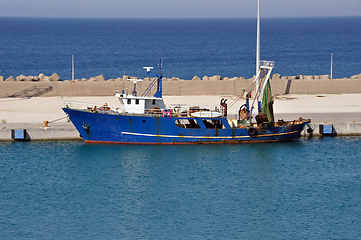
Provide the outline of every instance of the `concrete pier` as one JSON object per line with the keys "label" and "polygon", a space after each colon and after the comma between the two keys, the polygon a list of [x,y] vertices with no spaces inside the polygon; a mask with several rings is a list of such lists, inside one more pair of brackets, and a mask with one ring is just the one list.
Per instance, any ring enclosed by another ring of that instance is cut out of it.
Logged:
{"label": "concrete pier", "polygon": [[16,141],[11,134],[15,130],[25,130],[25,135],[24,139],[18,139],[24,141],[43,141],[48,140],[46,141],[53,140],[80,140],[82,139],[77,131],[74,126],[70,123],[65,124],[63,123],[55,123],[48,127],[41,126],[37,124],[10,124],[2,123],[0,126],[0,141]]}
{"label": "concrete pier", "polygon": [[[117,99],[113,96],[109,97],[73,97],[69,98],[51,97],[17,98],[0,98],[0,141],[15,141],[12,135],[12,131],[17,130],[26,130],[26,136],[25,140],[37,141],[50,140],[81,140],[79,134],[61,109],[64,105],[64,101],[75,101],[93,103],[100,105],[107,103],[111,106],[119,104]],[[318,136],[322,136],[320,130],[320,126],[325,126],[332,127],[334,135],[339,136],[361,136],[361,94],[342,94],[340,95],[289,95],[276,97],[274,106],[275,114],[275,119],[296,120],[300,117],[312,120],[311,124],[305,130],[302,134],[303,137]],[[213,108],[218,105],[222,98],[228,98],[228,102],[232,102],[237,96],[229,96],[221,95],[207,96],[201,95],[199,96],[164,96],[165,102],[168,107],[174,106],[180,103],[190,106],[205,106],[209,108]],[[229,108],[229,118],[235,118],[239,107],[243,103],[244,99],[240,99],[235,105]],[[48,127],[45,126],[44,121],[49,121]],[[308,129],[311,128],[312,132]]]}
{"label": "concrete pier", "polygon": [[[361,136],[361,113],[326,113],[312,114],[297,114],[299,115],[308,116],[307,118],[311,119],[312,122],[307,126],[305,128],[301,135],[304,137],[308,137],[317,136],[315,137],[324,136]],[[296,118],[296,114],[276,114],[279,118],[284,119],[292,119]],[[322,134],[322,126],[328,126],[333,128],[332,134]],[[308,129],[311,128],[312,132]]]}
{"label": "concrete pier", "polygon": [[[68,124],[55,124],[50,127],[39,126],[32,124],[24,125],[4,124],[0,124],[0,141],[15,141],[12,136],[12,130],[21,130],[26,129],[26,134],[25,141],[39,141],[62,140],[82,140],[79,134],[73,125],[70,123]],[[300,137],[318,137],[323,136],[320,132],[320,125],[331,125],[334,129],[334,134],[330,135],[323,135],[326,136],[361,136],[361,122],[339,122],[335,123],[312,123],[308,126],[306,126]],[[309,126],[312,130],[312,132],[309,132]]]}
{"label": "concrete pier", "polygon": [[[88,79],[59,81],[60,77],[55,73],[50,78],[43,75],[28,77],[22,75],[15,78],[9,77],[5,81],[4,77],[0,78],[0,141],[13,141],[12,130],[26,130],[26,140],[52,140],[81,139],[72,124],[65,119],[61,121],[53,121],[67,116],[61,109],[64,105],[64,100],[94,103],[100,106],[106,103],[113,107],[120,103],[114,96],[114,90],[131,92],[133,88],[133,82],[127,80],[130,76],[125,76],[115,79],[105,80],[103,75]],[[274,105],[275,119],[296,120],[300,117],[312,120],[311,126],[313,136],[321,136],[320,126],[332,127],[335,136],[361,136],[361,74],[342,79],[331,79],[329,75],[313,76],[282,76],[276,73],[271,80],[273,94],[276,96]],[[182,80],[176,77],[163,79],[163,95],[167,106],[171,107],[177,104],[185,104],[189,106],[207,106],[211,108],[219,105],[220,99],[228,98],[228,103],[240,96],[249,87],[253,80],[240,77],[231,78],[218,76],[202,77],[195,76],[192,80]],[[235,116],[240,106],[244,103],[244,99],[240,99],[228,112],[230,117]],[[151,80],[147,78],[137,85],[138,92],[142,93],[148,86]],[[44,127],[44,121],[50,121],[48,127]],[[310,136],[308,132],[304,131],[303,136]]]}
{"label": "concrete pier", "polygon": [[[324,136],[361,136],[361,113],[320,113],[318,114],[294,113],[292,114],[275,114],[276,119],[294,120],[299,118],[299,116],[307,116],[313,121],[307,126],[306,126],[301,136],[306,138],[323,136],[322,133],[320,126],[329,126],[333,128],[333,133]],[[61,140],[83,140],[71,122],[63,122],[61,123],[51,123],[47,128],[44,123],[31,123],[27,124],[19,123],[0,123],[0,141],[15,141],[12,135],[12,130],[26,130],[26,134],[25,141],[38,141]]]}

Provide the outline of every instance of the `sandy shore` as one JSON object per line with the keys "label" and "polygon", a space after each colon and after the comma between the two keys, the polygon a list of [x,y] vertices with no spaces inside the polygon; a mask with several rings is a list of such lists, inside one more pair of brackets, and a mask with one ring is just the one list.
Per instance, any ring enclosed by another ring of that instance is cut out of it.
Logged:
{"label": "sandy shore", "polygon": [[[297,119],[301,116],[304,118],[310,118],[313,123],[336,122],[361,122],[361,94],[343,94],[335,95],[285,95],[275,97],[274,109],[276,118],[282,118],[286,120],[292,120]],[[112,96],[107,97],[45,97],[23,98],[0,98],[0,120],[2,124],[37,124],[42,125],[44,121],[51,121],[66,117],[61,108],[64,107],[64,101],[73,101],[91,103],[97,104],[99,106],[107,103],[111,106],[119,105],[118,99]],[[180,103],[183,107],[192,106],[196,106],[207,107],[211,109],[219,105],[221,98],[228,98],[229,114],[236,114],[239,108],[246,100],[241,99],[231,106],[232,101],[236,99],[236,96],[164,96],[167,107],[173,107]],[[67,123],[66,118],[55,122],[60,123]]]}

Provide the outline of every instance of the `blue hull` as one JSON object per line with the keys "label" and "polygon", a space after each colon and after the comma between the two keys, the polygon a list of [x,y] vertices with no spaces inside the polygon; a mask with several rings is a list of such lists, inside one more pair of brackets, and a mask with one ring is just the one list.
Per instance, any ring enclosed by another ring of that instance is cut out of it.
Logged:
{"label": "blue hull", "polygon": [[[83,139],[88,143],[108,143],[131,144],[185,144],[208,143],[232,143],[289,141],[299,137],[305,126],[308,122],[301,122],[298,124],[291,124],[263,129],[259,128],[254,129],[251,137],[247,128],[232,128],[229,124],[226,118],[192,118],[164,117],[123,115],[119,114],[115,115],[89,112],[75,109],[63,108],[63,110],[69,117]],[[180,121],[190,119],[191,123],[195,120],[196,124],[185,126],[178,124]],[[217,123],[213,125],[208,123],[212,121]]]}

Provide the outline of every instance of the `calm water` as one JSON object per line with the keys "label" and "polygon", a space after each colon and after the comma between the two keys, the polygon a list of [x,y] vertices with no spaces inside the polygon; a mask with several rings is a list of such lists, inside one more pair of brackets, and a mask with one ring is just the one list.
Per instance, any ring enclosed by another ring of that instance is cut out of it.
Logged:
{"label": "calm water", "polygon": [[[256,19],[123,19],[54,19],[32,18],[0,18],[0,74],[6,78],[10,76],[44,74],[49,76],[56,71],[63,80],[71,79],[71,55],[75,55],[75,78],[86,78],[104,74],[106,79],[119,77],[124,74],[143,77],[145,74],[142,66],[155,66],[160,58],[164,58],[164,76],[170,78],[174,76],[184,79],[192,79],[194,75],[203,76],[212,76],[217,74],[226,77],[242,76],[248,78],[252,77],[255,73],[256,27]],[[350,77],[361,73],[361,17],[351,17],[347,18],[316,18],[262,19],[261,59],[276,61],[274,71],[284,76],[295,75],[321,75],[330,73],[330,55],[334,53],[334,78]]]}
{"label": "calm water", "polygon": [[274,144],[168,146],[142,146],[88,145],[80,141],[50,142],[26,142],[0,143],[0,239],[212,239],[361,239],[361,171],[360,150],[361,138],[338,137],[309,140],[302,139],[297,142]]}

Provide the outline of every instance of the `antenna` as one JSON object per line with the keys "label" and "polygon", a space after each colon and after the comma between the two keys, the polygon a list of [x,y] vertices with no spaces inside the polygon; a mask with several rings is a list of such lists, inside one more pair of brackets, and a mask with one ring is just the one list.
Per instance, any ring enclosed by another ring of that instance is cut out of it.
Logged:
{"label": "antenna", "polygon": [[124,81],[125,69],[124,71],[123,78],[122,79],[123,85],[122,94],[124,94]]}
{"label": "antenna", "polygon": [[145,68],[147,72],[149,72],[154,68],[152,67],[143,67],[144,70]]}
{"label": "antenna", "polygon": [[126,79],[129,81],[133,81],[134,85],[134,89],[132,93],[134,95],[132,96],[137,96],[136,87],[137,82],[143,81],[143,79]]}

